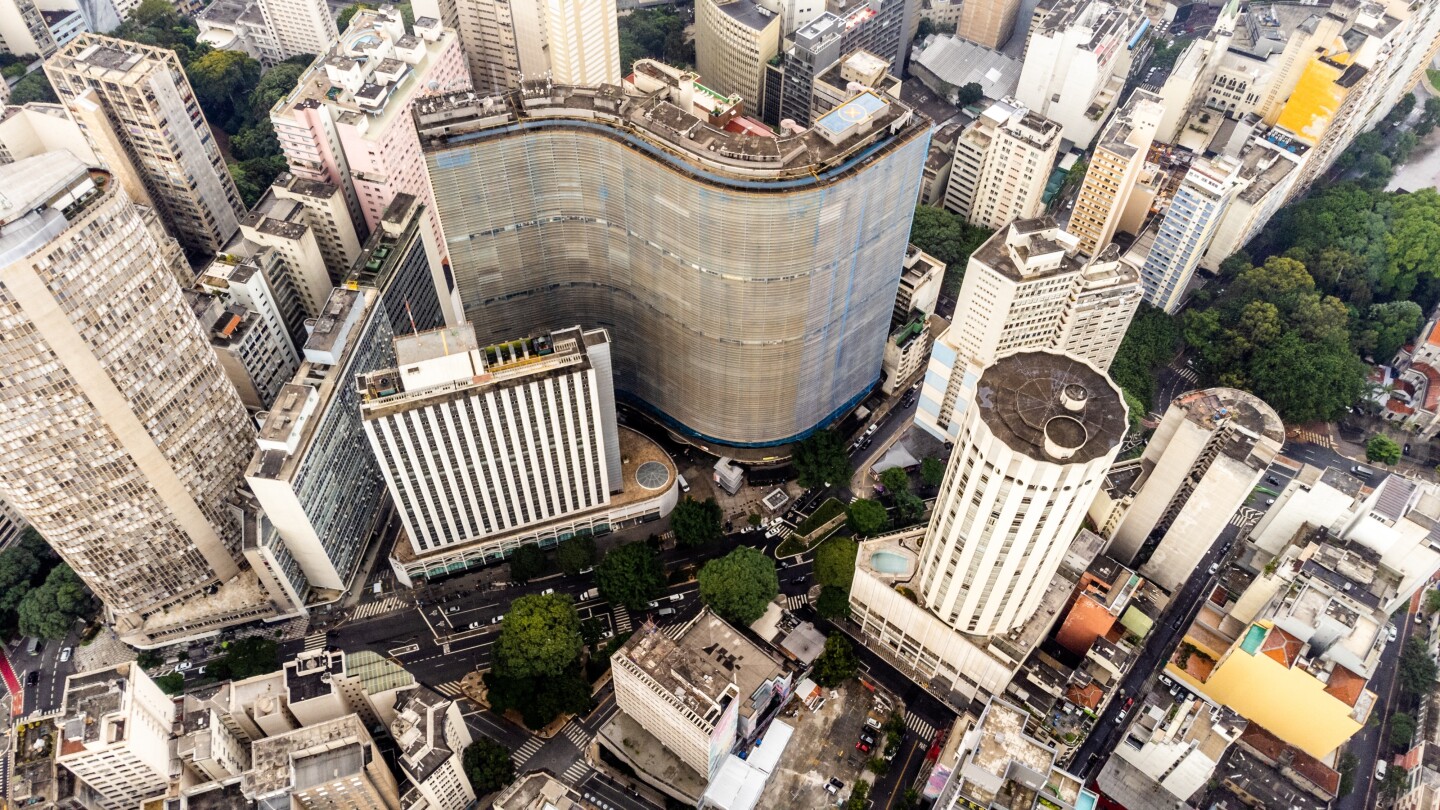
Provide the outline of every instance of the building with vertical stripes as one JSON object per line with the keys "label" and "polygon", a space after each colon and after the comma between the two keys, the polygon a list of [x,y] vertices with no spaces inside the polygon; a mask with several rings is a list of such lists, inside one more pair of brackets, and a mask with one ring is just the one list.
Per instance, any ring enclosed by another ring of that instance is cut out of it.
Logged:
{"label": "building with vertical stripes", "polygon": [[[466,548],[504,554],[528,541],[550,546],[576,534],[609,531],[611,510],[641,494],[640,504],[663,498],[675,484],[671,465],[661,456],[648,465],[644,455],[621,447],[643,441],[628,433],[623,439],[616,425],[609,336],[605,330],[574,327],[523,339],[482,346],[469,324],[394,338],[395,368],[378,370],[358,378],[362,425],[410,539],[409,552],[420,561]],[[448,561],[468,565],[474,555]]]}

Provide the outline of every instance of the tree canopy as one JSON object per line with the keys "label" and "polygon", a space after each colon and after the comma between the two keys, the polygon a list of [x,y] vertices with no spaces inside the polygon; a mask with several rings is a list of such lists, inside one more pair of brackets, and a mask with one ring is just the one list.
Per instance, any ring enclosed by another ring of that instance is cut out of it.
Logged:
{"label": "tree canopy", "polygon": [[1398,463],[1402,454],[1402,449],[1400,445],[1385,435],[1376,435],[1369,440],[1366,446],[1366,456],[1368,462],[1390,465]]}
{"label": "tree canopy", "polygon": [[466,747],[463,754],[463,767],[478,797],[496,791],[510,783],[514,777],[514,768],[510,750],[488,738],[481,737]]}
{"label": "tree canopy", "polygon": [[696,63],[695,42],[685,40],[685,19],[674,8],[657,8],[653,9],[638,9],[618,18],[619,53],[622,72],[628,73],[637,59],[646,58],[655,59],[679,68],[690,68]]}
{"label": "tree canopy", "polygon": [[[1163,410],[1165,403],[1154,403],[1157,387],[1156,372],[1172,360],[1181,347],[1181,329],[1176,320],[1158,308],[1142,303],[1130,324],[1109,369],[1110,375],[1132,401],[1132,419],[1139,419],[1152,409]],[[1134,413],[1138,404],[1140,413]]]}
{"label": "tree canopy", "polygon": [[927,457],[921,461],[920,477],[925,486],[938,487],[943,481],[946,468],[943,461],[934,457]]}
{"label": "tree canopy", "polygon": [[889,516],[883,505],[876,501],[868,499],[858,499],[850,504],[847,511],[849,525],[854,532],[863,536],[869,536],[881,533],[888,528],[890,523]]}
{"label": "tree canopy", "polygon": [[833,632],[827,637],[822,653],[815,661],[811,676],[816,683],[825,687],[834,687],[856,676],[858,672],[858,662],[854,654],[853,644],[840,632]]}
{"label": "tree canopy", "polygon": [[615,604],[621,604],[631,610],[640,610],[664,590],[666,580],[661,566],[652,548],[646,543],[629,543],[610,550],[597,566],[595,575],[598,587],[605,599]]}
{"label": "tree canopy", "polygon": [[827,484],[842,484],[849,480],[851,468],[845,445],[839,434],[832,430],[818,431],[794,445],[792,455],[792,463],[801,486],[808,488]]}
{"label": "tree canopy", "polygon": [[564,573],[573,575],[594,565],[597,557],[597,549],[594,539],[589,535],[578,535],[560,543],[557,550],[557,562],[560,568]]}
{"label": "tree canopy", "polygon": [[880,483],[890,495],[895,495],[910,491],[910,479],[905,470],[899,467],[892,467],[880,473],[879,478]]}
{"label": "tree canopy", "polygon": [[815,610],[820,617],[827,619],[835,619],[848,617],[850,613],[847,590],[833,586],[823,586],[815,604]]}
{"label": "tree canopy", "polygon": [[697,577],[701,601],[726,621],[745,626],[759,619],[779,591],[779,583],[774,560],[760,551],[747,546],[739,546],[723,557],[709,561],[700,570]]}
{"label": "tree canopy", "polygon": [[972,225],[962,218],[944,209],[923,205],[917,205],[912,221],[910,242],[921,250],[947,265],[942,286],[943,291],[952,298],[958,294],[969,257],[993,233],[989,230]]}
{"label": "tree canopy", "polygon": [[95,608],[95,601],[89,590],[68,565],[62,563],[51,569],[42,585],[27,592],[16,607],[19,629],[24,635],[53,640],[65,638],[77,619],[89,616]]}
{"label": "tree canopy", "polygon": [[251,636],[229,643],[225,650],[224,655],[207,666],[207,674],[221,680],[228,679],[239,680],[279,670],[281,666],[278,655],[278,646],[275,640],[259,636]]}
{"label": "tree canopy", "polygon": [[854,576],[858,545],[854,540],[846,537],[833,537],[822,544],[816,551],[814,557],[813,569],[816,582],[823,586],[832,586],[848,591]]}
{"label": "tree canopy", "polygon": [[723,515],[721,508],[713,497],[699,502],[687,496],[680,500],[670,514],[670,524],[677,542],[682,546],[693,547],[719,542],[723,535],[722,527]]}
{"label": "tree canopy", "polygon": [[546,569],[546,560],[545,553],[534,544],[524,544],[515,549],[508,559],[511,580],[517,583],[524,584],[543,575]]}
{"label": "tree canopy", "polygon": [[32,102],[51,103],[56,103],[58,98],[54,91],[47,75],[40,69],[29,73],[16,82],[10,89],[10,99],[9,104],[17,106]]}
{"label": "tree canopy", "polygon": [[1406,642],[1400,657],[1398,673],[1399,684],[1402,691],[1413,696],[1421,696],[1429,693],[1435,686],[1437,667],[1434,661],[1429,655],[1424,642],[1412,636]]}
{"label": "tree canopy", "polygon": [[499,677],[532,678],[557,676],[578,661],[584,646],[580,631],[580,623],[571,598],[563,594],[534,595],[522,596],[513,601],[505,615],[494,648],[494,668]]}

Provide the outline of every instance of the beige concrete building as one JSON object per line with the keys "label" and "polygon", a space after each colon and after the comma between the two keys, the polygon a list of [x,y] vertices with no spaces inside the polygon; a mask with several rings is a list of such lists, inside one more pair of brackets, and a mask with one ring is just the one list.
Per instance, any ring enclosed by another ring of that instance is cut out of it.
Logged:
{"label": "beige concrete building", "polygon": [[0,164],[13,162],[48,151],[68,151],[86,165],[99,165],[99,161],[81,129],[61,105],[33,102],[20,106],[6,106],[0,121]]}
{"label": "beige concrete building", "polygon": [[891,323],[893,328],[901,325],[909,320],[912,312],[917,311],[926,314],[933,314],[940,294],[947,265],[913,245],[908,245],[903,265],[904,269],[897,292]]}
{"label": "beige concrete building", "polygon": [[170,740],[177,713],[175,705],[136,664],[126,663],[113,668],[68,676],[60,716],[56,720],[59,730],[54,762],[70,771],[97,795],[100,810],[132,810],[144,799],[162,794],[168,788],[171,762]]}
{"label": "beige concrete building", "polygon": [[961,6],[956,34],[963,38],[988,48],[998,50],[1006,44],[1013,33],[1021,4],[1019,0],[967,0]]}
{"label": "beige concrete building", "polygon": [[[755,735],[785,703],[793,686],[790,675],[767,653],[706,609],[688,623],[675,640],[651,624],[642,628],[611,657],[616,703],[619,709],[703,782],[708,780],[733,748]],[[624,744],[617,745],[602,732],[601,742],[623,759],[631,758]]]}
{"label": "beige concrete building", "polygon": [[338,274],[341,279],[348,268],[332,271],[327,262],[315,229],[310,228],[308,209],[295,200],[275,194],[272,190],[259,200],[256,206],[241,220],[240,237],[249,245],[233,242],[227,245],[223,255],[249,255],[272,249],[281,259],[278,268],[284,278],[276,280],[282,296],[294,299],[297,310],[307,318],[318,318]]}
{"label": "beige concrete building", "polygon": [[1285,439],[1283,422],[1269,405],[1249,393],[1229,388],[1213,388],[1185,393],[1170,404],[1143,455],[1141,474],[1132,486],[1134,500],[1118,527],[1110,553],[1121,561],[1135,565],[1149,579],[1172,594],[1181,587],[1251,493],[1281,449]]}
{"label": "beige concrete building", "polygon": [[758,110],[764,94],[766,64],[779,53],[784,32],[781,17],[754,0],[698,0],[695,12],[695,36],[697,71],[711,88],[723,94],[739,94],[748,109]]}
{"label": "beige concrete building", "polygon": [[[255,208],[275,212],[268,215],[289,221],[303,221],[314,234],[332,283],[338,283],[349,271],[360,252],[361,241],[348,214],[342,189],[336,184],[314,181],[283,172]],[[280,213],[280,202],[267,202],[271,196],[277,201],[292,203],[300,208],[296,213]]]}
{"label": "beige concrete building", "polygon": [[478,92],[495,93],[515,87],[521,79],[549,79],[562,84],[618,84],[631,67],[620,64],[616,0],[422,0],[415,4],[416,16],[430,16],[457,32],[469,63],[471,77]]}
{"label": "beige concrete building", "polygon": [[304,54],[317,54],[325,52],[339,38],[334,16],[325,0],[258,0],[259,7],[278,47],[282,60]]}
{"label": "beige concrete building", "polygon": [[199,278],[195,289],[184,291],[198,320],[209,333],[211,346],[246,408],[254,413],[267,409],[298,368],[299,358],[263,270],[252,263],[229,263],[216,260]]}
{"label": "beige concrete building", "polygon": [[1125,210],[1131,192],[1140,177],[1164,109],[1158,96],[1143,90],[1137,90],[1101,133],[1093,152],[1067,228],[1079,239],[1079,251],[1086,256],[1093,256],[1110,244]]}
{"label": "beige concrete building", "polygon": [[458,703],[421,686],[401,693],[395,705],[395,716],[388,727],[397,747],[400,767],[413,787],[401,800],[404,807],[423,806],[424,810],[466,810],[477,798],[464,766],[464,750],[473,740]]}
{"label": "beige concrete building", "polygon": [[236,231],[246,210],[175,52],[93,34],[82,34],[46,61],[45,70],[58,96],[85,131],[94,151],[117,176],[135,201],[155,208],[174,237],[189,254],[214,255]]}
{"label": "beige concrete building", "polygon": [[945,208],[984,228],[997,230],[1018,219],[1029,219],[1043,212],[1042,198],[1061,140],[1060,125],[1006,101],[993,104],[962,132],[957,141],[944,202]]}
{"label": "beige concrete building", "polygon": [[1051,217],[1011,222],[1008,228],[996,233],[971,255],[951,323],[933,347],[916,414],[916,424],[946,442],[958,437],[979,370],[1008,352],[1031,349],[1056,349],[1089,361],[1102,371],[1108,368],[1140,300],[1139,274],[1111,251],[1086,264],[1078,254],[1074,238],[1059,228]]}
{"label": "beige concrete building", "polygon": [[28,519],[105,604],[120,636],[132,644],[146,645],[272,614],[269,601],[240,561],[240,529],[229,504],[242,480],[243,458],[254,435],[243,408],[135,207],[108,173],[88,169],[67,153],[50,153],[0,167],[6,234],[0,241],[0,316],[7,325],[0,372],[7,380],[0,402],[0,495]]}
{"label": "beige concrete building", "polygon": [[252,768],[242,776],[242,793],[252,801],[263,802],[289,797],[288,807],[321,810],[401,810],[398,784],[359,716],[354,714],[257,741],[252,746]]}
{"label": "beige concrete building", "polygon": [[[1030,715],[1025,709],[997,699],[988,702],[976,723],[962,733],[957,729],[940,753],[931,782],[944,781],[934,806],[939,810],[970,810],[977,807],[990,807],[1002,803],[1042,806],[1059,802],[1061,807],[1091,807],[1098,803],[1097,793],[1085,787],[1084,780],[1059,767],[1060,755],[1053,744],[1036,737],[1028,730]],[[1046,797],[1035,801],[1032,796]]]}

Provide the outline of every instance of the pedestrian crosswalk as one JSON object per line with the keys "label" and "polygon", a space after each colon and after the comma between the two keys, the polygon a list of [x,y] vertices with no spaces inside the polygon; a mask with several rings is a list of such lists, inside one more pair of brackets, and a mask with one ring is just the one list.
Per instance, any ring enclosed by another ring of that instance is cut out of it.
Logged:
{"label": "pedestrian crosswalk", "polygon": [[615,604],[614,609],[615,627],[617,635],[628,633],[632,630],[632,622],[628,611],[623,605]]}
{"label": "pedestrian crosswalk", "polygon": [[460,680],[454,680],[434,686],[434,690],[439,693],[448,697],[455,698],[461,697],[463,693]]}
{"label": "pedestrian crosswalk", "polygon": [[908,729],[923,739],[927,739],[933,736],[935,732],[935,728],[930,724],[907,709],[904,715],[905,724]]}
{"label": "pedestrian crosswalk", "polygon": [[327,633],[321,632],[306,636],[304,646],[304,652],[312,652],[326,648],[326,641]]}
{"label": "pedestrian crosswalk", "polygon": [[787,596],[787,607],[792,611],[803,607],[809,604],[809,599],[808,594],[795,595]]}
{"label": "pedestrian crosswalk", "polygon": [[592,769],[584,759],[577,761],[564,771],[562,775],[562,781],[572,785],[577,785],[590,775]]}
{"label": "pedestrian crosswalk", "polygon": [[588,747],[591,736],[577,721],[572,719],[562,730],[561,733],[569,742],[582,752]]}
{"label": "pedestrian crosswalk", "polygon": [[512,761],[518,769],[545,745],[546,740],[532,735],[519,749],[512,753]]}
{"label": "pedestrian crosswalk", "polygon": [[1333,449],[1334,445],[1330,436],[1321,432],[1304,428],[1295,428],[1290,433],[1290,437],[1298,441]]}
{"label": "pedestrian crosswalk", "polygon": [[391,594],[384,599],[359,605],[353,610],[352,617],[356,619],[363,619],[394,612],[404,609],[410,606],[409,600],[397,594]]}
{"label": "pedestrian crosswalk", "polygon": [[1230,519],[1229,524],[1238,527],[1245,527],[1257,521],[1262,514],[1260,511],[1249,507],[1241,507],[1234,516]]}
{"label": "pedestrian crosswalk", "polygon": [[1192,384],[1197,384],[1199,379],[1198,374],[1192,369],[1188,367],[1182,367],[1176,368],[1172,367],[1175,373],[1183,379]]}

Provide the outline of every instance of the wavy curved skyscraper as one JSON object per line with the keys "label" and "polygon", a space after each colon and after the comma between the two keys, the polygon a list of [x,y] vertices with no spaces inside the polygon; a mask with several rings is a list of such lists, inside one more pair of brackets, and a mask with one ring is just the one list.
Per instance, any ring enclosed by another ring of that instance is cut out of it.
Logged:
{"label": "wavy curved skyscraper", "polygon": [[640,401],[691,437],[737,446],[775,446],[805,435],[854,406],[877,380],[928,144],[928,121],[897,101],[864,90],[805,130],[790,129],[777,136],[743,120],[689,74],[657,72],[654,92],[532,84],[501,99],[452,94],[420,101],[415,112],[460,298],[482,341],[575,324],[607,328],[615,339],[615,384],[621,396]]}

